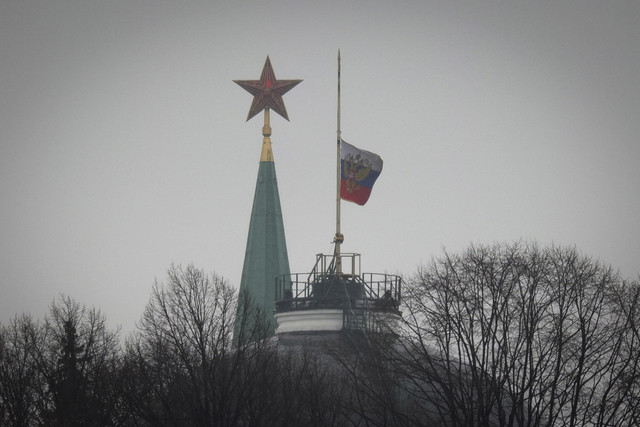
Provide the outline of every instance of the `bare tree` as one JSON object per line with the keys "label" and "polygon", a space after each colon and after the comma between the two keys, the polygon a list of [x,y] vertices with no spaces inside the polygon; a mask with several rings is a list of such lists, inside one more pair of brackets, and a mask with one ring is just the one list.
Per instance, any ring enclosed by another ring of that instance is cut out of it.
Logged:
{"label": "bare tree", "polygon": [[104,316],[94,309],[89,309],[64,296],[52,304],[48,315],[43,322],[35,322],[27,315],[17,317],[0,330],[0,399],[6,409],[6,414],[0,414],[10,425],[114,425],[118,419],[118,386],[117,381],[119,353],[118,333],[107,330]]}
{"label": "bare tree", "polygon": [[35,353],[35,357],[46,384],[41,401],[42,406],[41,411],[45,423],[55,425],[111,425],[117,417],[118,393],[118,384],[114,382],[117,375],[119,359],[119,349],[118,332],[109,330],[106,325],[106,320],[99,310],[87,307],[76,302],[69,297],[62,296],[59,301],[52,303],[49,314],[45,319],[44,325],[43,342],[44,346]]}
{"label": "bare tree", "polygon": [[[344,410],[346,395],[345,382],[333,373],[315,352],[305,346],[295,350],[280,346],[270,334],[270,326],[256,304],[251,304],[249,295],[243,295],[243,304],[238,305],[235,292],[224,279],[214,274],[208,275],[192,266],[174,267],[169,269],[167,282],[155,284],[137,333],[127,343],[123,374],[125,380],[124,397],[132,422],[141,425],[167,425],[220,426],[253,425],[258,426],[345,425],[347,420]],[[239,338],[233,339],[234,328]],[[237,309],[244,310],[238,317]]]}
{"label": "bare tree", "polygon": [[[245,385],[259,378],[257,374],[270,356],[264,323],[252,323],[252,329],[242,335],[251,339],[233,346],[233,333],[237,307],[236,292],[224,279],[214,274],[208,275],[192,266],[182,267],[172,266],[168,272],[168,281],[164,284],[156,282],[149,301],[139,325],[139,333],[128,341],[126,363],[129,378],[127,396],[133,413],[146,423],[158,425],[235,425],[245,413],[255,395],[252,388]],[[239,316],[243,318],[255,318],[261,314],[253,311],[250,316]],[[243,304],[245,310],[252,310],[250,304]]]}
{"label": "bare tree", "polygon": [[635,312],[623,304],[621,280],[610,268],[579,254],[574,248],[556,248],[540,249],[537,245],[518,243],[511,245],[473,246],[461,255],[448,254],[419,271],[405,288],[406,309],[402,347],[395,358],[407,392],[424,407],[437,408],[441,418],[451,425],[607,425],[612,422],[628,423],[632,420],[628,404],[622,404],[622,397],[629,398],[637,388],[637,360],[640,355],[637,339],[633,334]]}
{"label": "bare tree", "polygon": [[37,424],[40,420],[37,408],[41,379],[38,369],[33,357],[34,353],[41,345],[40,325],[29,316],[25,314],[12,319],[7,326],[0,325],[0,425],[26,426]]}
{"label": "bare tree", "polygon": [[638,357],[640,345],[640,284],[636,282],[622,284],[614,290],[611,296],[613,306],[617,308],[611,315],[615,319],[617,330],[613,332],[615,338],[609,352],[609,356],[605,364],[611,367],[603,377],[600,386],[594,394],[591,419],[596,419],[595,425],[636,425],[640,423],[640,357]]}

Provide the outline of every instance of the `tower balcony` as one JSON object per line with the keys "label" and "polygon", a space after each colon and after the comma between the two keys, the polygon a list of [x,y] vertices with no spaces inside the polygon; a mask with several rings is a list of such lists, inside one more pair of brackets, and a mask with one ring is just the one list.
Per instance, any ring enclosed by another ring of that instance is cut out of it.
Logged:
{"label": "tower balcony", "polygon": [[275,287],[275,316],[278,323],[277,333],[309,331],[345,330],[359,330],[378,331],[400,318],[401,278],[395,275],[378,273],[361,273],[361,261],[360,254],[352,253],[344,253],[337,256],[333,255],[317,254],[314,269],[309,273],[296,273],[277,277]]}

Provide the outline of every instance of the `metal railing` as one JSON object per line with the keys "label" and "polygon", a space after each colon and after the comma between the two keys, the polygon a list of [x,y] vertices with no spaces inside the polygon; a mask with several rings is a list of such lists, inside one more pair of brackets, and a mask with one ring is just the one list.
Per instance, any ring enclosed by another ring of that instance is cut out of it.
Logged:
{"label": "metal railing", "polygon": [[360,254],[344,253],[340,255],[342,259],[343,273],[336,273],[334,269],[336,256],[317,254],[314,269],[309,273],[295,273],[277,277],[275,285],[276,305],[276,311],[285,311],[330,308],[353,310],[383,311],[399,313],[399,306],[401,299],[401,278],[395,275],[376,273],[361,273]]}

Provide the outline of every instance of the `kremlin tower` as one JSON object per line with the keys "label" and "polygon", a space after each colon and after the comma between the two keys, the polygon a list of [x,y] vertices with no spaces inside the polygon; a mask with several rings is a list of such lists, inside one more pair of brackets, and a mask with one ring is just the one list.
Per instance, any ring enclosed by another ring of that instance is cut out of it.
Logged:
{"label": "kremlin tower", "polygon": [[[241,335],[253,330],[257,321],[262,321],[263,314],[267,325],[267,333],[273,332],[275,325],[273,310],[275,298],[275,277],[289,273],[289,263],[274,160],[271,143],[270,109],[289,120],[282,96],[302,80],[277,80],[268,55],[259,80],[236,80],[235,82],[252,94],[254,98],[246,121],[264,110],[263,141],[245,254],[240,286],[238,317],[235,324],[234,341],[238,342]],[[243,340],[251,338],[243,335]]]}

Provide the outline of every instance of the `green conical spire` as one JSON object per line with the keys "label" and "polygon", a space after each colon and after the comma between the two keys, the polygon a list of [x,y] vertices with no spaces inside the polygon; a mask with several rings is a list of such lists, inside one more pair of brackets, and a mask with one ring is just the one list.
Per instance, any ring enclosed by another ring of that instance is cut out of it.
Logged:
{"label": "green conical spire", "polygon": [[[264,313],[268,332],[273,332],[275,325],[275,320],[273,314],[275,307],[275,278],[280,275],[290,274],[288,256],[283,221],[276,176],[275,164],[272,160],[260,162],[250,222],[241,281],[239,303],[240,307],[236,321],[235,339],[238,341],[240,324],[244,323],[243,328],[246,334],[253,330],[256,321],[254,308]],[[242,306],[247,302],[247,295],[251,302],[252,306],[247,308]]]}

